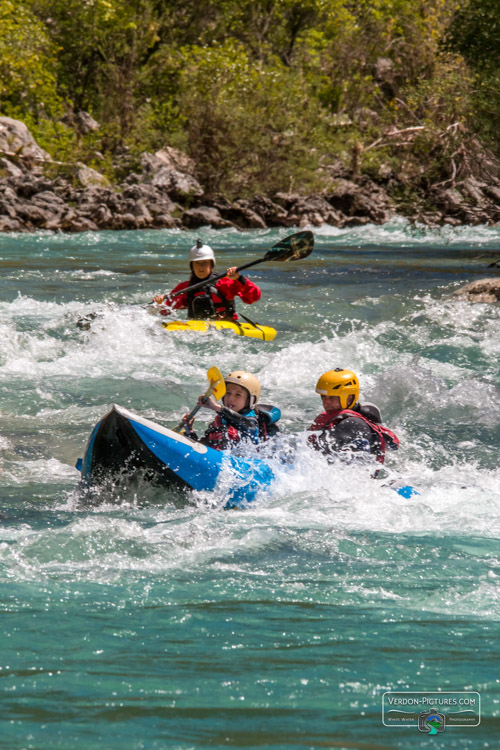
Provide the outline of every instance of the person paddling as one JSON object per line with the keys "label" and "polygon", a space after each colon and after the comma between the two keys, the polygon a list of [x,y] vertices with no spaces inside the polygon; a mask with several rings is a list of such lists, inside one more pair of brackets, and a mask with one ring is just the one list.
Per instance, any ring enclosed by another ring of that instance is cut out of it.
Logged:
{"label": "person paddling", "polygon": [[399,440],[393,432],[382,425],[380,409],[375,404],[359,402],[359,380],[353,371],[341,368],[337,368],[321,375],[316,386],[316,392],[320,394],[324,410],[307,430],[312,432],[308,439],[311,445],[317,450],[330,457],[341,452],[367,453],[375,456],[378,463],[384,463],[386,450],[398,450]]}
{"label": "person paddling", "polygon": [[[189,319],[222,319],[236,321],[238,317],[235,307],[235,298],[239,297],[247,304],[252,304],[260,299],[261,295],[260,288],[237,271],[236,266],[228,268],[224,278],[216,280],[214,273],[215,263],[215,257],[212,248],[198,239],[196,245],[192,247],[189,256],[191,275],[190,279],[177,285],[169,294],[159,294],[154,297],[154,302],[165,305],[160,312],[164,315],[169,315],[173,309],[187,309]],[[182,294],[183,290],[205,279],[208,284]],[[170,299],[170,295],[177,295]],[[213,283],[210,283],[213,276]]]}
{"label": "person paddling", "polygon": [[203,437],[199,440],[188,424],[187,436],[217,450],[231,449],[242,441],[247,441],[257,444],[275,435],[279,430],[277,422],[282,414],[277,407],[257,404],[261,394],[261,386],[257,377],[249,372],[236,370],[229,373],[224,379],[226,386],[226,392],[220,405],[211,396],[207,398],[200,396],[197,402],[200,406],[214,411],[217,415],[215,419],[208,427]]}

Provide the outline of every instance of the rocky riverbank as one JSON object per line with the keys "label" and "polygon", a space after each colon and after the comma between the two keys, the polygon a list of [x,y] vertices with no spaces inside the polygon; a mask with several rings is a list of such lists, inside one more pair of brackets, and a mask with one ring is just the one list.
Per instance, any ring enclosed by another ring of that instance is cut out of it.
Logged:
{"label": "rocky riverbank", "polygon": [[167,147],[154,154],[142,153],[140,171],[130,173],[119,186],[111,186],[101,174],[81,163],[65,164],[54,160],[37,145],[23,122],[0,116],[0,232],[31,232],[39,230],[74,232],[104,229],[131,229],[168,228],[195,229],[201,226],[248,228],[319,226],[326,223],[340,228],[371,223],[383,224],[396,215],[406,215],[410,220],[432,225],[495,224],[500,222],[500,181],[482,182],[472,177],[448,186],[436,186],[411,209],[396,198],[400,186],[392,168],[382,169],[375,180],[350,169],[340,163],[328,166],[330,188],[325,193],[305,197],[297,193],[278,193],[272,196],[256,196],[249,200],[228,201],[207,196],[196,178],[196,164],[180,151]]}

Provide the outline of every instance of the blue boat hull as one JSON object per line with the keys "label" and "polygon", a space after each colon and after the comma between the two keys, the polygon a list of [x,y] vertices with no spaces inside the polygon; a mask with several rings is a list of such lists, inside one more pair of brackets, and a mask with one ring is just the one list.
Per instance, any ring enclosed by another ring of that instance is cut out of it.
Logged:
{"label": "blue boat hull", "polygon": [[140,472],[142,478],[162,486],[203,491],[213,491],[223,482],[227,508],[254,500],[258,492],[273,481],[274,475],[269,466],[260,459],[245,459],[208,447],[131,412],[115,404],[110,412],[96,425],[89,439],[81,465],[82,480],[89,486],[99,485],[109,478]]}

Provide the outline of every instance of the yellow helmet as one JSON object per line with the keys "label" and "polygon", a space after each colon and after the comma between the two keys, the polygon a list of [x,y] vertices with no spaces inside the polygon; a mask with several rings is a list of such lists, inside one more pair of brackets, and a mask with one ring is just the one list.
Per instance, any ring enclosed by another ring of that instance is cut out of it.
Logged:
{"label": "yellow helmet", "polygon": [[261,391],[261,386],[257,377],[248,372],[237,370],[229,373],[224,379],[226,384],[231,383],[239,385],[247,390],[250,398],[249,403],[250,408],[254,408],[253,407],[260,397]]}
{"label": "yellow helmet", "polygon": [[340,368],[336,368],[325,373],[320,377],[316,385],[316,392],[323,396],[339,396],[341,407],[344,409],[348,408],[347,402],[350,395],[354,395],[354,402],[350,405],[352,406],[359,400],[359,382],[357,377],[353,371]]}

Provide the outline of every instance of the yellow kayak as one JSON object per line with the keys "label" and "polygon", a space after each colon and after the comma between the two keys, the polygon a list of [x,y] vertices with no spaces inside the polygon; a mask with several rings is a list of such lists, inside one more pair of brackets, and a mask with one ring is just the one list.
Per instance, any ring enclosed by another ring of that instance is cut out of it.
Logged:
{"label": "yellow kayak", "polygon": [[268,326],[258,325],[254,325],[244,322],[239,322],[223,320],[187,320],[183,321],[163,322],[162,325],[166,330],[173,331],[189,331],[199,333],[206,333],[212,329],[223,331],[230,331],[239,336],[255,338],[265,341],[271,341],[275,338],[277,331],[273,328]]}

